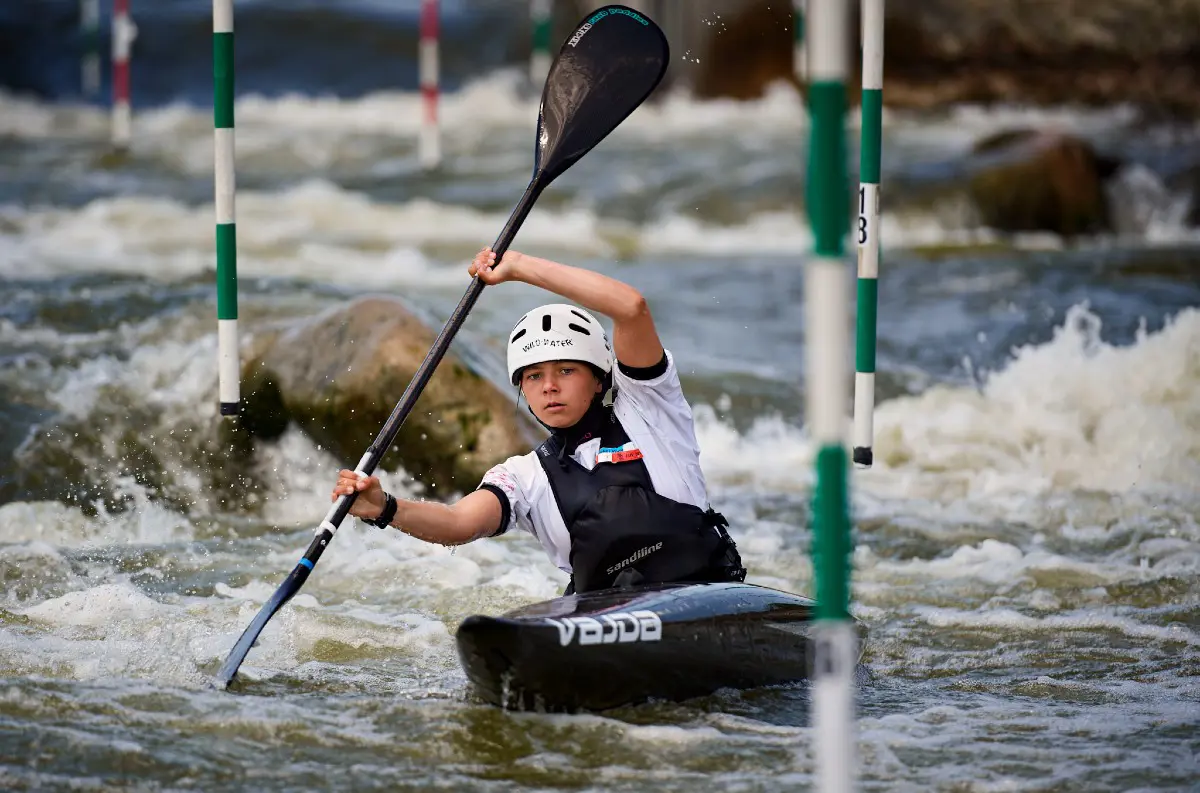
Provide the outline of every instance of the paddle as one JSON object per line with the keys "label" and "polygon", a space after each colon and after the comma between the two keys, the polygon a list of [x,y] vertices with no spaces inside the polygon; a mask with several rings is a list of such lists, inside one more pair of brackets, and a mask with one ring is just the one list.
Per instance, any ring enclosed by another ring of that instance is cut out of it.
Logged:
{"label": "paddle", "polygon": [[[550,183],[601,141],[646,99],[661,80],[669,60],[668,44],[661,30],[648,18],[626,7],[613,4],[597,10],[584,19],[563,46],[548,72],[539,112],[532,179],[492,248],[500,261],[540,194]],[[318,528],[316,536],[291,573],[260,610],[234,646],[214,681],[219,688],[227,688],[269,619],[299,591],[353,504],[356,494],[339,497]],[[486,285],[475,277],[380,432],[358,464],[356,471],[368,476],[373,473]]]}

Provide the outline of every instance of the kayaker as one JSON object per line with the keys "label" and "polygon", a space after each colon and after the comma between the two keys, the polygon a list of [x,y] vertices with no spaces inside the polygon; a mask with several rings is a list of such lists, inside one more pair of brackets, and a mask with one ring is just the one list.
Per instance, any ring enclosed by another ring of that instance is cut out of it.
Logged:
{"label": "kayaker", "polygon": [[[573,576],[566,593],[642,583],[743,580],[746,574],[724,518],[709,506],[691,409],[684,397],[674,358],[662,345],[645,298],[633,287],[601,274],[509,250],[498,264],[490,248],[481,250],[468,270],[490,286],[513,280],[543,288],[585,308],[560,303],[541,306],[522,316],[509,336],[507,354],[508,374],[537,420],[552,433],[546,441],[525,455],[511,457],[488,470],[478,489],[452,504],[396,498],[384,492],[376,476],[361,479],[350,469],[341,470],[331,498],[359,491],[350,514],[382,528],[393,526],[421,540],[446,545],[458,545],[520,528],[536,536],[554,564]],[[586,308],[613,319],[612,346],[599,322]],[[614,395],[610,405],[604,402],[610,388]]]}

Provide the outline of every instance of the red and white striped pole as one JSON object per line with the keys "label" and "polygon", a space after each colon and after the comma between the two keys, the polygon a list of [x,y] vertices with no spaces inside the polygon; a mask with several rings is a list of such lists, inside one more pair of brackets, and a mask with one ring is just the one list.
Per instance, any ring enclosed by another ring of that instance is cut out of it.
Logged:
{"label": "red and white striped pole", "polygon": [[112,54],[112,143],[118,149],[126,149],[130,143],[131,129],[130,77],[129,65],[131,50],[137,31],[129,12],[129,0],[113,0],[113,10],[111,22]]}
{"label": "red and white striped pole", "polygon": [[438,0],[421,0],[419,59],[419,75],[423,106],[423,114],[419,142],[419,161],[424,168],[437,167],[441,158],[437,110],[439,93],[438,82],[438,52],[439,18]]}

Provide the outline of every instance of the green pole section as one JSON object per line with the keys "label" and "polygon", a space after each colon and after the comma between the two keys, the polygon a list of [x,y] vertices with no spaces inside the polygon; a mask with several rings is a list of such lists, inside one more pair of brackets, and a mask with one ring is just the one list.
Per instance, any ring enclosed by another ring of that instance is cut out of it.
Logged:
{"label": "green pole section", "polygon": [[817,256],[840,257],[844,254],[844,238],[848,228],[848,207],[849,199],[844,130],[845,100],[845,83],[819,80],[811,84],[809,90],[809,109],[812,120],[805,199]]}
{"label": "green pole section", "polygon": [[[856,374],[868,374],[874,376],[876,368],[877,305],[878,279],[860,277],[857,283],[857,329],[855,354],[856,366]],[[856,455],[856,462],[868,466],[871,461],[859,461]],[[869,448],[869,443],[866,447],[856,444],[856,453],[859,448]]]}
{"label": "green pole section", "polygon": [[880,181],[881,155],[882,97],[882,89],[874,88],[864,88],[862,92],[861,106],[862,120],[860,163],[860,181],[878,185]]}

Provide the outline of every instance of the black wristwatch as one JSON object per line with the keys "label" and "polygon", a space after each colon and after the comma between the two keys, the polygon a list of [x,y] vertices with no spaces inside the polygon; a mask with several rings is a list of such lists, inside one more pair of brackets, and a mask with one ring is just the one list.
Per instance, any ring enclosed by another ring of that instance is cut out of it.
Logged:
{"label": "black wristwatch", "polygon": [[385,492],[385,504],[381,513],[378,517],[372,520],[364,521],[381,529],[385,529],[389,527],[396,514],[398,506],[397,500],[390,494]]}

